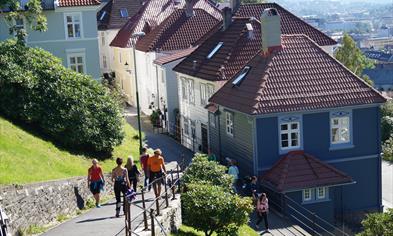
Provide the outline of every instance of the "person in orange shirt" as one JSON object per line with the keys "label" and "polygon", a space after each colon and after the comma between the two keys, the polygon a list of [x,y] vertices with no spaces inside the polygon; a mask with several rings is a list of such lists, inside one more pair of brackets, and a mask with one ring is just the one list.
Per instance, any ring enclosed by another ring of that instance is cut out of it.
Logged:
{"label": "person in orange shirt", "polygon": [[161,186],[162,180],[157,180],[162,177],[164,176],[162,175],[166,175],[165,163],[160,149],[156,149],[154,152],[154,155],[148,158],[148,162],[147,163],[150,175],[150,180],[149,178],[150,183],[152,183],[154,191],[156,197],[159,197],[161,192]]}

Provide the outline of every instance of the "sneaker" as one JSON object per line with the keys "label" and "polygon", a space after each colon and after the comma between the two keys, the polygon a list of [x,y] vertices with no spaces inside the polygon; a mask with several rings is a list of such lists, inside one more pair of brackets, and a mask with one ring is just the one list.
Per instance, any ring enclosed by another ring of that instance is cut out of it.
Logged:
{"label": "sneaker", "polygon": [[102,205],[98,204],[97,203],[96,208],[101,208],[101,206]]}

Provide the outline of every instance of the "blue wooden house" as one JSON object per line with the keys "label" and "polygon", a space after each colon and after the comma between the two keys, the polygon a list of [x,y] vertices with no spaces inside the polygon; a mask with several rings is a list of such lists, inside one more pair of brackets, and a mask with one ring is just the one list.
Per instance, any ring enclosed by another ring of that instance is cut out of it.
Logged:
{"label": "blue wooden house", "polygon": [[[386,101],[382,95],[350,71],[310,38],[303,34],[282,34],[280,28],[280,16],[276,9],[264,9],[260,19],[250,18],[232,18],[231,25],[221,34],[232,39],[207,60],[207,56],[215,47],[207,48],[207,44],[212,45],[219,44],[222,40],[219,35],[212,36],[189,56],[197,63],[192,69],[196,75],[207,72],[200,70],[206,65],[219,67],[218,75],[225,77],[230,69],[236,71],[209,100],[210,104],[205,107],[209,110],[209,138],[210,148],[222,158],[228,157],[237,160],[242,175],[257,174],[265,191],[268,191],[271,204],[294,218],[303,218],[300,223],[308,221],[303,217],[319,219],[319,225],[326,228],[337,223],[359,223],[365,213],[382,210],[381,195],[380,120],[379,106]],[[237,60],[231,60],[236,55]]]}

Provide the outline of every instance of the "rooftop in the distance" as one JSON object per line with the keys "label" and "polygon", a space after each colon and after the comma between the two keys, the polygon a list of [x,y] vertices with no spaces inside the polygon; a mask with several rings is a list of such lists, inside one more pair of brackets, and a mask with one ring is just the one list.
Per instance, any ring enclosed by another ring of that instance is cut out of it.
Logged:
{"label": "rooftop in the distance", "polygon": [[142,1],[138,0],[110,0],[97,14],[97,21],[98,29],[102,30],[107,29],[119,29],[133,16],[138,13],[139,10],[142,6]]}

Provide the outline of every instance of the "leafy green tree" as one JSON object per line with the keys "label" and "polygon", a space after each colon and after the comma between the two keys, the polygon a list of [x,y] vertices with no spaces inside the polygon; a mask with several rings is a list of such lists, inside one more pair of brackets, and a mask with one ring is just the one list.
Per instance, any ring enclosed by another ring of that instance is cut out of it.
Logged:
{"label": "leafy green tree", "polygon": [[124,137],[122,112],[117,101],[111,96],[110,91],[87,75],[81,74],[64,67],[59,59],[43,49],[27,47],[12,40],[0,42],[0,112],[13,119],[22,121],[36,127],[50,138],[73,150],[80,149],[84,151],[110,153],[114,147],[121,143]]}
{"label": "leafy green tree", "polygon": [[388,212],[380,213],[376,213],[368,214],[367,218],[362,221],[362,224],[364,228],[363,232],[358,234],[357,236],[393,236],[393,209],[389,209]]}
{"label": "leafy green tree", "polygon": [[191,163],[185,172],[182,178],[182,183],[187,186],[189,184],[193,183],[210,184],[222,187],[226,191],[231,191],[232,180],[232,176],[225,173],[227,169],[226,167],[221,165],[216,162],[212,162],[207,160],[207,155],[196,153]]}
{"label": "leafy green tree", "polygon": [[243,198],[226,191],[221,187],[207,184],[203,185],[199,184],[188,184],[188,191],[181,195],[182,207],[184,223],[197,229],[204,232],[206,236],[211,236],[215,231],[219,235],[233,236],[237,235],[238,230],[240,226],[247,223],[249,219],[249,215],[253,209],[252,200],[249,198]]}
{"label": "leafy green tree", "polygon": [[366,58],[366,57],[356,45],[354,40],[347,34],[345,34],[343,38],[342,46],[338,49],[335,56],[337,60],[338,60],[342,63],[350,70],[355,74],[358,76],[363,78],[368,84],[372,85],[372,82],[367,75],[362,77],[363,70],[367,68],[373,68],[374,66],[373,62],[370,60]]}
{"label": "leafy green tree", "polygon": [[383,159],[389,161],[393,161],[393,136],[390,136],[382,145]]}
{"label": "leafy green tree", "polygon": [[15,21],[20,20],[25,20],[31,29],[38,31],[44,31],[47,29],[46,18],[43,12],[41,4],[41,0],[30,0],[23,6],[21,5],[19,0],[0,0],[0,14],[5,16],[5,22],[8,26],[10,35],[15,34],[17,39],[19,43],[24,43],[27,33],[25,29],[18,28],[15,24]]}
{"label": "leafy green tree", "polygon": [[384,142],[388,139],[390,138],[393,133],[393,117],[387,116],[383,116],[381,122],[381,141]]}

